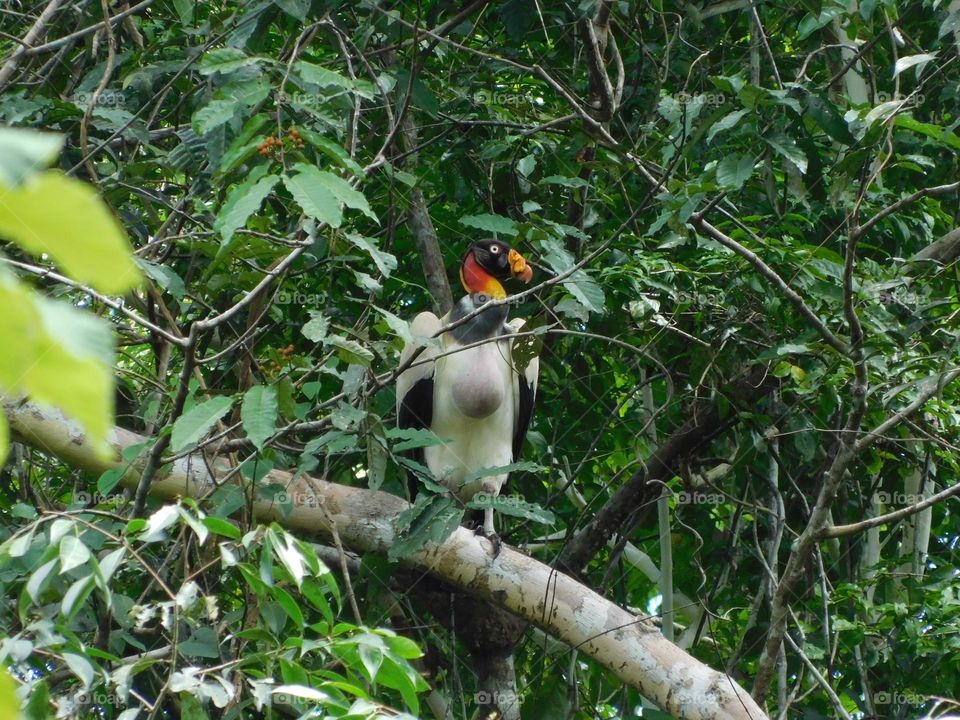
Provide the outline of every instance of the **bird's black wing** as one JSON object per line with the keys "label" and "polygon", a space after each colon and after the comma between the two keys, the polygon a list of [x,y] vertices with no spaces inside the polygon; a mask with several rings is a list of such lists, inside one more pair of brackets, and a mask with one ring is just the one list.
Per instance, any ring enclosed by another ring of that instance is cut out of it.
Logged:
{"label": "bird's black wing", "polygon": [[[529,428],[535,402],[539,370],[539,357],[535,356],[528,359],[525,367],[522,372],[515,366],[517,377],[514,402],[515,413],[512,442],[513,461],[518,463],[525,437]],[[521,318],[515,318],[506,324],[506,328],[511,332],[516,333],[521,331],[526,321]],[[514,361],[513,354],[513,344],[511,341],[511,361]]]}
{"label": "bird's black wing", "polygon": [[[430,360],[438,352],[434,346],[425,345],[422,339],[435,336],[441,328],[446,318],[442,320],[432,313],[423,311],[414,319],[409,327],[414,340],[406,345],[401,354],[401,364],[406,364],[415,353],[419,353],[416,360],[419,364],[413,365],[402,372],[396,380],[397,403],[396,407],[398,428],[407,429],[431,429],[433,417],[433,406],[435,363]],[[426,465],[424,449],[420,446],[405,453],[407,457],[422,465]],[[411,498],[415,497],[419,484],[412,472],[408,472],[408,486]]]}
{"label": "bird's black wing", "polygon": [[[398,401],[397,426],[402,429],[429,429],[432,423],[433,407],[434,380],[432,375],[419,379]],[[409,451],[408,457],[423,465],[425,463],[423,446]]]}
{"label": "bird's black wing", "polygon": [[534,406],[536,386],[531,384],[525,374],[520,374],[518,389],[518,406],[517,419],[515,424],[512,448],[513,452],[513,462],[518,462],[522,448],[530,423]]}

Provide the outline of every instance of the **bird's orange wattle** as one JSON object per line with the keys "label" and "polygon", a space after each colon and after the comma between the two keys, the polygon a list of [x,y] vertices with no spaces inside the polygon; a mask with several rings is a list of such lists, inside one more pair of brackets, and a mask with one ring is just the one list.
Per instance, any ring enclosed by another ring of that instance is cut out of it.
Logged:
{"label": "bird's orange wattle", "polygon": [[508,254],[508,258],[513,276],[525,283],[529,283],[532,279],[533,273],[532,269],[523,256],[515,250],[511,249]]}

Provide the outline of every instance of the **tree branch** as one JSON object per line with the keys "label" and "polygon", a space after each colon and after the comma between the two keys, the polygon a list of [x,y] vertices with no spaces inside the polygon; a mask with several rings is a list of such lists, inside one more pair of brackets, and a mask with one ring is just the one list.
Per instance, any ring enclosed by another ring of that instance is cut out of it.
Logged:
{"label": "tree branch", "polygon": [[[567,576],[506,546],[494,558],[490,542],[461,527],[441,544],[429,544],[405,560],[408,565],[433,574],[467,592],[513,612],[596,660],[667,712],[694,720],[718,719],[757,720],[767,715],[733,679],[708,667],[662,637],[655,628]],[[360,552],[385,553],[398,539],[394,521],[410,505],[388,493],[344,486],[275,469],[263,481],[284,486],[294,505],[288,515],[276,503],[262,499],[253,501],[253,512],[259,521],[277,522],[298,533],[330,535],[333,522],[344,545]],[[98,474],[111,466],[99,460],[80,428],[57,411],[7,400],[4,406],[13,434],[22,441],[57,456],[73,466]],[[199,497],[214,488],[216,478],[207,468],[212,466],[217,475],[230,468],[194,455],[173,462],[165,475],[157,477],[150,487],[151,496],[170,502],[184,496]],[[124,448],[144,442],[146,437],[115,427],[109,438],[118,455]],[[142,459],[127,465],[121,483],[128,487],[135,485],[144,464]],[[319,511],[322,502],[328,512]]]}
{"label": "tree branch", "polygon": [[[649,504],[660,494],[660,482],[666,482],[677,473],[680,461],[689,456],[715,433],[722,422],[716,397],[701,402],[687,414],[690,419],[654,450],[646,460],[643,467],[612,495],[606,503],[564,548],[559,557],[560,566],[579,573],[594,555],[614,534],[630,531],[623,525],[637,509]],[[754,371],[734,382],[727,396],[748,405],[754,404],[778,386],[779,380],[764,367]]]}
{"label": "tree branch", "polygon": [[848,345],[831,332],[824,322],[809,308],[801,296],[792,289],[780,275],[766,264],[760,257],[738,242],[725,234],[703,218],[703,213],[694,213],[691,217],[689,222],[699,231],[732,250],[737,254],[746,259],[757,271],[771,282],[780,292],[786,296],[799,312],[830,346],[845,355],[850,351]]}

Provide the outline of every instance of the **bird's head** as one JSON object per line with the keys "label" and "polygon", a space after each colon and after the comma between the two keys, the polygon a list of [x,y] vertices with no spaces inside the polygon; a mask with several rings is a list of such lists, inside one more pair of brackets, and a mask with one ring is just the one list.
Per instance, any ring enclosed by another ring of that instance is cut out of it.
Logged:
{"label": "bird's head", "polygon": [[468,293],[483,293],[497,300],[505,298],[506,293],[500,281],[515,278],[527,283],[532,279],[533,270],[521,254],[504,243],[493,239],[485,239],[473,243],[465,254],[461,264],[460,275],[464,287]]}

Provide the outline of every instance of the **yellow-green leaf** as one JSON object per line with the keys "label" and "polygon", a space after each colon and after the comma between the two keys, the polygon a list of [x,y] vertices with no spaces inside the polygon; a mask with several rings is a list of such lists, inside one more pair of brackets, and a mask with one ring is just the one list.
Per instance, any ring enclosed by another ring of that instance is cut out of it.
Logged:
{"label": "yellow-green leaf", "polygon": [[13,187],[34,174],[44,170],[55,160],[63,145],[63,135],[48,133],[42,133],[22,128],[0,128],[0,184]]}
{"label": "yellow-green leaf", "polygon": [[9,449],[9,427],[5,415],[0,411],[0,466],[4,465]]}
{"label": "yellow-green leaf", "polygon": [[48,254],[73,278],[106,293],[120,294],[140,283],[141,273],[132,258],[130,245],[119,223],[110,213],[91,186],[68,177],[57,171],[49,170],[29,178],[16,188],[0,184],[0,237],[16,242],[35,255]]}
{"label": "yellow-green leaf", "polygon": [[69,305],[43,298],[22,285],[9,273],[0,271],[0,347],[6,348],[0,355],[0,386],[12,393],[26,393],[36,401],[58,407],[82,425],[101,459],[110,459],[114,453],[106,438],[113,419],[112,336],[106,323]]}
{"label": "yellow-green leaf", "polygon": [[16,695],[16,684],[6,669],[0,669],[0,720],[16,720],[19,716],[20,702]]}

